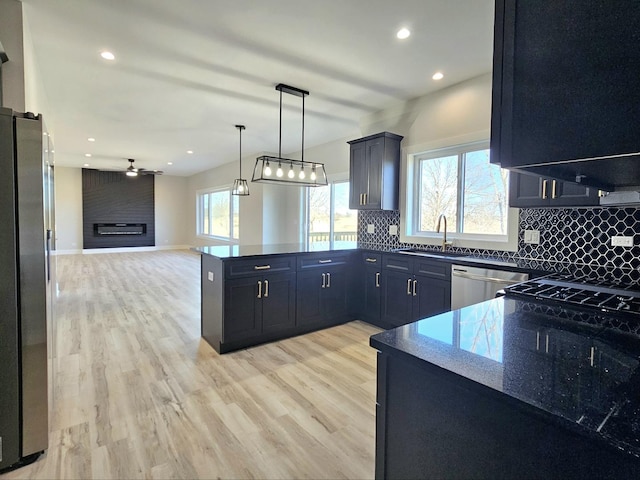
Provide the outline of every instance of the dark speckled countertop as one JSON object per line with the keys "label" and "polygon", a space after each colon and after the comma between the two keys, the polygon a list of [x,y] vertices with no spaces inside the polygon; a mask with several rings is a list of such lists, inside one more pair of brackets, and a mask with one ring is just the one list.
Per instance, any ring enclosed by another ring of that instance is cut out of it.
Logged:
{"label": "dark speckled countertop", "polygon": [[640,458],[640,326],[636,322],[617,319],[603,315],[506,298],[496,299],[428,318],[372,336],[370,343],[374,348],[392,354],[409,355],[517,399],[570,423],[568,427],[599,438]]}
{"label": "dark speckled countertop", "polygon": [[355,250],[357,247],[356,242],[344,242],[331,250],[324,245],[314,245],[307,247],[303,244],[283,244],[261,245],[224,245],[195,247],[191,250],[201,253],[223,259],[269,255],[278,255],[330,251]]}

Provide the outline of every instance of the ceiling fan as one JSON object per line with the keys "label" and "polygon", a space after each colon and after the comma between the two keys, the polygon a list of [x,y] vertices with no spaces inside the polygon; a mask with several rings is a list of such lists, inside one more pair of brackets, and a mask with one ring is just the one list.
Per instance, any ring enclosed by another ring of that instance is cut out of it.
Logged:
{"label": "ceiling fan", "polygon": [[149,175],[161,175],[164,173],[159,170],[146,170],[142,168],[138,168],[134,167],[134,159],[127,159],[130,164],[126,171],[126,176]]}

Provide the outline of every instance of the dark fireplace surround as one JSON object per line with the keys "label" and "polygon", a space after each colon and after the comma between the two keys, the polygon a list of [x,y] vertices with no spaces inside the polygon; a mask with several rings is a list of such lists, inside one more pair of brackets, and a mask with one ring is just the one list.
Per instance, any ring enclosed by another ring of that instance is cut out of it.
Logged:
{"label": "dark fireplace surround", "polygon": [[83,221],[83,249],[151,246],[155,246],[154,175],[127,177],[124,172],[101,171],[90,169],[82,169]]}

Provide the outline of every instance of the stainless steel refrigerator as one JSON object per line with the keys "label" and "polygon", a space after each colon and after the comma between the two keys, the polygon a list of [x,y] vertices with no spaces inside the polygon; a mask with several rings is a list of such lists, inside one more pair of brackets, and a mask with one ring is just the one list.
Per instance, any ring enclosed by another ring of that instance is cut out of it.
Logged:
{"label": "stainless steel refrigerator", "polygon": [[36,459],[48,447],[48,384],[47,345],[52,316],[52,290],[55,283],[52,253],[54,235],[53,168],[49,138],[40,115],[15,113],[10,109],[0,107],[0,471],[23,465]]}

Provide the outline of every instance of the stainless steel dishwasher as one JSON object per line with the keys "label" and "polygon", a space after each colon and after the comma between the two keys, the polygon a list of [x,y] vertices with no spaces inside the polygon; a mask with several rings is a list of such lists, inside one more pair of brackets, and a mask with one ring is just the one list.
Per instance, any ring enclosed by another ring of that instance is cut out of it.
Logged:
{"label": "stainless steel dishwasher", "polygon": [[488,268],[481,268],[464,266],[452,264],[451,289],[451,306],[452,310],[458,309],[494,298],[497,291],[507,286],[524,281],[528,280],[529,274]]}

